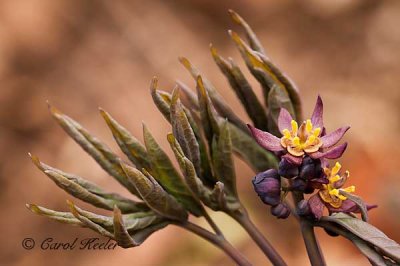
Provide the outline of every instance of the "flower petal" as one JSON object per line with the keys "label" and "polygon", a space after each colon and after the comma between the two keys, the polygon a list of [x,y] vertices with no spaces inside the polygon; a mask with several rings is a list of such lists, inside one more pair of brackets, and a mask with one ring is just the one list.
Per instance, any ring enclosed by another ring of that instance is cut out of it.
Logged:
{"label": "flower petal", "polygon": [[289,112],[286,109],[282,108],[281,107],[278,119],[278,123],[279,131],[282,133],[284,129],[292,130],[291,129],[291,122],[293,119]]}
{"label": "flower petal", "polygon": [[320,159],[324,158],[329,159],[336,159],[342,156],[347,147],[347,143],[348,142],[344,143],[335,147],[336,148],[328,149],[328,150],[324,152],[320,152],[310,153],[309,156],[314,159]]}
{"label": "flower petal", "polygon": [[265,132],[254,127],[248,124],[248,128],[250,129],[252,135],[259,145],[266,149],[270,151],[282,151],[284,148],[281,146],[280,139],[273,135],[267,132]]}
{"label": "flower petal", "polygon": [[322,217],[323,213],[323,208],[324,210],[325,205],[317,193],[310,197],[309,201],[308,199],[308,204],[311,212],[316,219],[318,220]]}
{"label": "flower petal", "polygon": [[304,157],[297,157],[292,155],[288,153],[282,156],[282,158],[283,158],[288,161],[288,162],[293,164],[296,165],[301,165],[303,158]]}
{"label": "flower petal", "polygon": [[323,144],[322,143],[322,148],[327,148],[331,147],[339,142],[340,140],[350,127],[348,126],[344,127],[342,127],[320,138]]}
{"label": "flower petal", "polygon": [[318,96],[317,100],[313,113],[311,117],[311,121],[313,125],[314,129],[318,127],[322,129],[323,127],[323,104],[322,100],[320,96]]}

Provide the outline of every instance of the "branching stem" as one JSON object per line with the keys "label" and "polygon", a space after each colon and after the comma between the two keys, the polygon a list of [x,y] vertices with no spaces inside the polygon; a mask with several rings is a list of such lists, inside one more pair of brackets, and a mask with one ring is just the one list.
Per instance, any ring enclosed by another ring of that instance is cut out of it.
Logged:
{"label": "branching stem", "polygon": [[235,212],[231,213],[228,213],[231,217],[237,221],[247,232],[250,236],[260,248],[269,259],[273,265],[278,266],[282,266],[286,265],[286,264],[280,255],[253,223],[246,212]]}
{"label": "branching stem", "polygon": [[233,260],[240,266],[249,266],[252,264],[222,236],[214,234],[203,228],[197,225],[187,221],[180,223],[175,224],[197,235],[211,243],[222,250]]}

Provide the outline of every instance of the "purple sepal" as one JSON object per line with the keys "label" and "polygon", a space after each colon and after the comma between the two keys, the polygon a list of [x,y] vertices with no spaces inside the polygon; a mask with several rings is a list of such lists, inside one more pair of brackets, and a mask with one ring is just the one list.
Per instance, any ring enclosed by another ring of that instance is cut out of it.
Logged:
{"label": "purple sepal", "polygon": [[310,197],[310,198],[308,201],[308,203],[310,210],[311,213],[316,220],[318,220],[322,217],[323,213],[323,208],[324,210],[325,205],[317,193]]}
{"label": "purple sepal", "polygon": [[308,155],[314,159],[320,159],[324,158],[329,159],[336,159],[342,156],[347,147],[347,142],[330,149],[326,150],[327,151],[321,152],[318,151],[310,154]]}
{"label": "purple sepal", "polygon": [[[352,201],[348,199],[343,201],[341,207],[337,208],[335,208],[328,204],[326,204],[326,206],[328,209],[330,213],[334,213],[338,212],[349,213],[351,212],[358,213],[360,212],[360,209],[357,204]],[[367,210],[369,210],[377,207],[377,205],[374,205],[366,204]]]}
{"label": "purple sepal", "polygon": [[291,122],[293,119],[289,112],[286,109],[282,108],[281,107],[278,119],[278,127],[280,132],[282,133],[284,129],[286,129],[290,130],[291,128]]}
{"label": "purple sepal", "polygon": [[250,125],[248,125],[248,127],[255,140],[256,140],[259,145],[266,149],[270,151],[281,151],[285,149],[281,146],[280,139],[273,135],[267,132],[258,129]]}
{"label": "purple sepal", "polygon": [[311,117],[311,121],[313,125],[314,129],[318,127],[322,129],[323,127],[323,104],[322,100],[320,96],[318,96],[317,100],[313,113]]}
{"label": "purple sepal", "polygon": [[338,143],[350,127],[348,126],[344,127],[342,127],[328,134],[321,137],[322,144],[322,148],[328,148],[333,146]]}

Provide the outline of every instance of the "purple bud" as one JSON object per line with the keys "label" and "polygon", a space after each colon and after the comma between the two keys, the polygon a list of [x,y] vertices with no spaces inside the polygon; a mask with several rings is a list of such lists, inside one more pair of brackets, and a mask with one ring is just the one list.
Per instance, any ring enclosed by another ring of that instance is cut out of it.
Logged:
{"label": "purple bud", "polygon": [[279,204],[280,200],[281,188],[280,177],[275,169],[270,169],[260,173],[255,176],[252,182],[253,183],[254,189],[262,201],[266,204],[273,206]]}
{"label": "purple bud", "polygon": [[308,201],[306,200],[302,200],[298,203],[297,208],[297,214],[300,216],[306,216],[310,214],[310,209],[308,203]]}
{"label": "purple bud", "polygon": [[271,214],[279,219],[286,219],[290,214],[290,210],[287,205],[283,203],[279,203],[278,205],[271,207]]}
{"label": "purple bud", "polygon": [[281,159],[281,160],[278,167],[278,172],[280,176],[287,178],[292,178],[298,176],[299,172],[298,166],[294,164],[291,163],[285,159]]}
{"label": "purple bud", "polygon": [[301,178],[297,177],[298,178],[295,178],[292,184],[292,189],[296,190],[297,191],[302,191],[302,192],[306,190],[308,186],[307,185],[307,181]]}
{"label": "purple bud", "polygon": [[300,166],[300,171],[299,175],[301,178],[310,180],[311,179],[318,178],[321,176],[322,172],[321,161],[319,160],[313,160],[313,159],[309,157],[305,157],[303,161],[301,168]]}

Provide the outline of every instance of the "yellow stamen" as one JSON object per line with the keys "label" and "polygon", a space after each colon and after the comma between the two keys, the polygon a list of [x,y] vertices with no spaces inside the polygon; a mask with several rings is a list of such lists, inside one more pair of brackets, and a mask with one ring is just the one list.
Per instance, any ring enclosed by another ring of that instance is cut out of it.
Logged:
{"label": "yellow stamen", "polygon": [[321,131],[321,128],[315,128],[313,132],[313,135],[316,137],[318,137]]}
{"label": "yellow stamen", "polygon": [[300,144],[300,138],[296,136],[296,137],[293,138],[293,143],[295,146],[299,146]]}
{"label": "yellow stamen", "polygon": [[332,183],[333,183],[341,179],[342,178],[338,175],[336,175],[334,176],[329,178],[329,182]]}
{"label": "yellow stamen", "polygon": [[312,131],[313,126],[310,119],[309,118],[306,122],[306,132],[309,133]]}
{"label": "yellow stamen", "polygon": [[291,121],[292,131],[293,135],[297,135],[298,127],[298,123],[294,120]]}
{"label": "yellow stamen", "polygon": [[341,164],[338,162],[337,161],[334,167],[333,167],[331,172],[331,176],[338,175],[336,174],[340,171],[341,167]]}
{"label": "yellow stamen", "polygon": [[354,185],[343,189],[341,189],[349,193],[351,193],[355,192],[355,186]]}
{"label": "yellow stamen", "polygon": [[291,138],[291,134],[289,130],[288,129],[284,129],[282,133],[283,133],[284,137],[290,139]]}
{"label": "yellow stamen", "polygon": [[306,143],[307,144],[313,144],[315,142],[316,138],[314,135],[310,135],[307,140]]}

